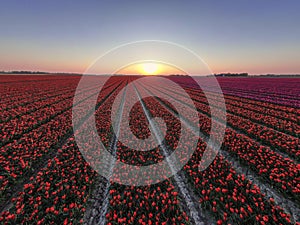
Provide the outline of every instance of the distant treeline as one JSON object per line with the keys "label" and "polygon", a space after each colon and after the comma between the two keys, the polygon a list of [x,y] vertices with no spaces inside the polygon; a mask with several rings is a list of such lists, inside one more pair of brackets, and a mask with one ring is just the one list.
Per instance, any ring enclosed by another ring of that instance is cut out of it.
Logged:
{"label": "distant treeline", "polygon": [[257,76],[264,77],[285,77],[285,78],[289,77],[294,78],[292,77],[299,78],[300,76],[300,74],[262,74],[264,75],[259,75]]}
{"label": "distant treeline", "polygon": [[242,77],[247,77],[248,75],[248,73],[222,73],[218,74],[215,74],[215,76],[220,77],[220,76],[225,77],[237,77],[235,76]]}
{"label": "distant treeline", "polygon": [[82,74],[74,73],[58,72],[51,72],[35,71],[0,71],[0,74],[12,74],[17,75],[15,74],[24,75],[80,75]]}
{"label": "distant treeline", "polygon": [[49,74],[49,72],[32,71],[31,71],[0,71],[0,74]]}

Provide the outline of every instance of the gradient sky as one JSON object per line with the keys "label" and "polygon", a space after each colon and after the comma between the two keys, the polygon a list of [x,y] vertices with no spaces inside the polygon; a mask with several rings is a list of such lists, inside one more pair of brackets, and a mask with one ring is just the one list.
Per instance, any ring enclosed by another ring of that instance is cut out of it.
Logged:
{"label": "gradient sky", "polygon": [[18,1],[14,0],[2,0],[0,8],[0,70],[29,70],[75,72],[83,72],[94,59],[115,46],[129,42],[147,39],[156,39],[174,42],[185,46],[200,55],[214,73],[227,72],[248,72],[252,74],[276,73],[283,74],[300,73],[300,1],[277,1],[265,0],[247,1],[243,0],[229,1],[106,1],[53,0],[49,1],[31,0]]}

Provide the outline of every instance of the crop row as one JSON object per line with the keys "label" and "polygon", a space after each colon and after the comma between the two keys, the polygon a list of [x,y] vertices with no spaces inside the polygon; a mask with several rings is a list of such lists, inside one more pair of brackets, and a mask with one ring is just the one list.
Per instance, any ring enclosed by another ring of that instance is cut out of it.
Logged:
{"label": "crop row", "polygon": [[[272,199],[268,199],[260,192],[259,188],[254,185],[242,174],[238,174],[224,158],[217,156],[210,166],[202,172],[199,171],[199,163],[205,149],[206,145],[203,141],[199,140],[196,150],[189,162],[184,168],[189,178],[190,183],[193,184],[196,191],[200,197],[199,202],[200,200],[202,206],[212,211],[215,216],[219,224],[225,223],[242,224],[246,223],[253,224],[289,224],[290,222],[289,216],[279,207],[275,205]],[[153,99],[148,103],[148,107],[151,108],[161,116],[168,114],[168,111],[158,106],[159,102]],[[182,143],[190,143],[190,140],[186,140]]]}
{"label": "crop row", "polygon": [[[25,179],[37,167],[37,163],[42,161],[42,159],[54,152],[60,142],[64,140],[65,135],[68,135],[72,130],[72,124],[71,120],[72,116],[71,106],[73,101],[69,100],[70,106],[66,105],[65,109],[58,113],[54,113],[45,123],[35,128],[31,128],[28,132],[23,134],[20,138],[2,147],[0,153],[2,170],[1,173],[1,199],[3,200],[7,199],[10,194],[10,189],[16,184]],[[90,95],[96,93],[94,92],[82,93],[83,100],[87,101]],[[111,88],[108,88],[101,93],[103,98],[111,92]]]}
{"label": "crop row", "polygon": [[[189,219],[186,213],[181,210],[179,203],[179,199],[178,192],[169,180],[167,180],[155,185],[148,185],[141,187],[137,187],[122,185],[112,182],[109,189],[109,203],[106,210],[105,217],[107,224],[189,224]],[[145,161],[151,164],[161,160],[162,156],[158,148],[153,149],[149,152],[135,151],[126,147],[126,143],[118,142],[115,150],[119,161],[133,165],[140,166],[145,165]],[[131,111],[130,123],[131,129],[138,137],[145,137],[150,130],[146,129],[147,123],[140,104],[136,104]],[[110,139],[105,132],[111,126],[110,121],[111,109],[107,105],[108,109],[103,112],[99,111],[96,116],[99,133],[101,139],[108,144]],[[132,184],[136,184],[136,179],[142,179],[133,175],[127,174],[128,171],[123,167],[115,166],[114,168],[113,181],[117,181],[121,176],[125,176]],[[130,110],[127,103],[137,100],[134,90],[127,90],[125,105],[124,104],[125,111]],[[147,174],[143,174],[150,183],[152,182],[151,177]],[[142,145],[136,146],[140,149],[145,149],[147,146]],[[93,150],[96,146],[89,146]],[[126,135],[124,132],[119,135]]]}
{"label": "crop row", "polygon": [[[236,160],[241,160],[244,164],[252,169],[260,176],[270,183],[281,192],[288,196],[292,196],[295,201],[299,201],[300,180],[298,179],[299,175],[299,166],[292,161],[281,156],[270,149],[256,142],[247,136],[236,131],[227,126],[222,148],[238,158]],[[201,131],[208,135],[209,135],[211,130],[210,117],[201,113],[203,106],[194,101],[196,108],[200,111],[199,115],[200,123],[199,127]],[[187,106],[181,96],[176,96],[176,94],[172,92],[172,96],[179,99],[183,106],[184,104],[188,110],[189,106]]]}
{"label": "crop row", "polygon": [[[265,99],[259,94],[249,96],[245,93],[241,92],[241,94],[233,92],[235,90],[228,91],[230,89],[227,85],[231,85],[231,89],[235,89],[232,85],[239,85],[239,79],[235,79],[233,80],[229,78],[223,79],[218,78],[223,91],[223,85],[228,81],[226,85],[228,90],[222,93],[225,95],[225,99],[231,99],[241,104],[250,104],[258,107],[259,108],[265,108],[273,113],[277,111],[276,115],[277,114],[288,115],[289,118],[291,114],[300,115],[300,111],[299,107],[294,107],[286,101],[287,104],[277,104],[270,99]],[[198,90],[199,88],[197,84],[190,78],[183,79],[175,78],[170,78],[184,87],[189,87],[192,89]],[[271,81],[268,81],[268,85],[272,82],[276,88],[273,88],[280,93],[280,95],[286,95],[286,90],[281,89],[282,84],[282,80],[279,82],[275,82]],[[295,89],[291,92],[295,95],[300,91]],[[193,78],[200,82],[202,81],[199,79],[206,79],[204,78]],[[251,83],[251,79],[247,79],[248,84]],[[286,85],[289,90],[291,88]],[[213,90],[209,91],[213,93]],[[253,89],[251,90],[255,90],[254,86]],[[245,84],[240,85],[246,85]],[[296,83],[298,82],[293,82]]]}
{"label": "crop row", "polygon": [[60,90],[67,90],[71,89],[75,90],[78,80],[77,78],[61,79],[55,79],[43,81],[38,79],[38,80],[29,83],[25,81],[23,77],[22,78],[18,77],[20,81],[12,82],[5,84],[1,84],[1,96],[5,96],[0,100],[1,104],[0,105],[1,111],[4,111],[22,106],[32,102],[42,100],[46,95],[50,94],[54,94]]}
{"label": "crop row", "polygon": [[[297,123],[297,116],[292,114],[286,114],[284,118],[278,118],[278,116],[274,116],[270,114],[270,111],[262,107],[259,108],[259,112],[257,106],[238,102],[238,107],[236,101],[226,99],[226,106],[227,112],[230,112],[232,114],[243,117],[252,121],[272,128],[282,132],[296,136],[300,136],[300,127]],[[206,97],[210,98],[214,101],[220,97],[216,95],[212,95],[206,96],[202,93],[196,90],[190,89],[185,89],[194,96],[197,96],[197,100],[205,103],[207,102]]]}
{"label": "crop row", "polygon": [[[230,108],[226,104],[227,116],[227,122],[233,127],[245,133],[251,137],[260,141],[264,144],[269,146],[272,149],[277,149],[281,151],[286,153],[292,157],[298,160],[300,156],[298,151],[300,143],[298,138],[262,125],[256,121],[250,120],[252,119],[247,119],[248,115],[244,115],[245,111],[243,110],[239,111],[239,113],[231,113]],[[197,93],[193,92],[189,94],[191,94],[192,98],[195,102],[200,110],[207,115],[209,115],[210,107]],[[300,130],[299,125],[293,122],[288,122],[293,124],[293,126],[290,126],[295,128],[295,135],[299,135]],[[213,107],[219,109],[218,104],[218,97],[211,100],[214,103],[210,105]],[[176,93],[175,90],[171,92]],[[250,113],[249,109],[248,111],[249,115]]]}
{"label": "crop row", "polygon": [[[14,206],[8,211],[2,212],[1,219],[3,224],[19,224],[23,223],[38,224],[67,224],[71,223],[76,224],[83,221],[82,219],[85,211],[85,205],[89,192],[89,188],[93,181],[95,173],[82,156],[77,147],[73,136],[71,136],[63,146],[57,150],[56,156],[52,159],[48,159],[48,164],[38,172],[36,176],[32,176],[29,182],[23,186],[23,191],[19,192],[17,197],[13,199]],[[99,108],[103,107],[109,99],[113,97],[114,90],[121,87],[122,80],[111,86],[100,93],[99,98],[99,103],[105,99],[105,104],[101,104]]]}

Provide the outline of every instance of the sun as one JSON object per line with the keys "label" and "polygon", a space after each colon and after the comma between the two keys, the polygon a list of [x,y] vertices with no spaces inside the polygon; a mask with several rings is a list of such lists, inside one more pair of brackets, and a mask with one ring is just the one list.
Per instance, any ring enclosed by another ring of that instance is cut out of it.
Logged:
{"label": "sun", "polygon": [[186,74],[185,72],[181,70],[174,66],[168,64],[155,61],[142,61],[144,62],[139,62],[128,65],[115,72],[115,74],[134,75],[145,75],[149,76],[154,75],[162,75],[181,74]]}
{"label": "sun", "polygon": [[141,65],[142,71],[142,73],[148,75],[154,75],[158,73],[159,69],[159,65],[155,63],[144,63]]}

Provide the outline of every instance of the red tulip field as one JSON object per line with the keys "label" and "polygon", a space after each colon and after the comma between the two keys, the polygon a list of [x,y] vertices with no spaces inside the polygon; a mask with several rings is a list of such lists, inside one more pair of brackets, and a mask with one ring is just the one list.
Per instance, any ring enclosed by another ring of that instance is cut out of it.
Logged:
{"label": "red tulip field", "polygon": [[[217,80],[223,92],[223,96],[213,89],[204,92],[197,84],[206,78],[195,77],[196,82],[189,76],[167,76],[163,78],[174,84],[165,86],[159,82],[138,82],[144,76],[113,76],[109,78],[99,77],[94,81],[78,90],[81,75],[0,75],[0,224],[10,225],[21,224],[105,224],[109,225],[124,224],[164,225],[175,224],[183,225],[196,224],[283,225],[300,224],[300,78],[234,77],[218,77]],[[155,133],[157,138],[164,129],[166,134],[159,145],[146,142],[139,142],[135,145],[138,151],[129,146],[134,141],[119,131],[124,110],[130,112],[128,123],[129,131],[139,140],[145,140]],[[207,169],[199,170],[199,164],[208,146],[208,140],[212,134],[223,143]],[[102,153],[94,143],[96,139],[106,147],[114,160],[107,161],[107,176],[98,173],[90,158],[101,158]],[[156,171],[139,171],[147,185],[135,185],[137,177],[128,172],[125,165],[134,165],[137,171],[141,167],[157,168],[152,165],[163,165],[163,161],[167,167]],[[197,141],[190,157],[183,153],[176,154],[176,158],[171,158],[176,148],[185,149],[192,148],[193,139]],[[81,130],[85,131],[84,142],[79,148],[76,135]],[[92,134],[89,121],[94,118],[98,137]],[[171,176],[166,175],[168,170],[174,171],[179,163],[184,165]],[[117,119],[113,122],[111,116],[116,105]],[[164,122],[165,127],[155,122],[151,118],[158,118]],[[82,105],[94,104],[92,112]],[[220,98],[224,98],[226,110],[221,106]],[[196,110],[197,122],[192,115],[193,106]],[[166,177],[160,181],[150,174]],[[96,153],[92,157],[87,154],[92,148]],[[212,124],[212,109],[217,113]],[[74,101],[75,92],[80,101]],[[74,117],[80,117],[75,126]],[[179,111],[186,112],[185,116],[181,116]],[[160,97],[163,93],[168,99]],[[224,134],[220,131],[225,127]],[[134,102],[133,106],[128,102]]]}

